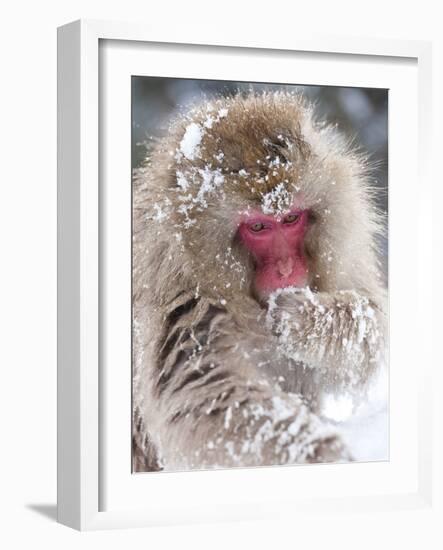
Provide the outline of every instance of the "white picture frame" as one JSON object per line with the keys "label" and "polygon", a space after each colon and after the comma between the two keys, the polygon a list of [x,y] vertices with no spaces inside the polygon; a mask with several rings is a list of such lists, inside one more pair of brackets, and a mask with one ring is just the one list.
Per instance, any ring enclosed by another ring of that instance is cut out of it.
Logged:
{"label": "white picture frame", "polygon": [[[241,37],[193,36],[191,45],[185,29],[170,36],[136,24],[94,21],[78,21],[60,28],[58,35],[58,233],[58,521],[80,530],[280,516],[312,510],[391,510],[432,506],[431,373],[433,362],[430,333],[418,320],[432,317],[429,285],[432,250],[428,243],[415,250],[417,267],[402,282],[394,276],[403,261],[400,251],[390,253],[393,264],[392,288],[400,290],[391,297],[391,320],[397,320],[392,336],[412,342],[402,355],[393,348],[390,360],[404,361],[406,374],[400,388],[394,366],[391,384],[393,403],[406,394],[412,403],[408,415],[394,417],[391,424],[410,429],[412,437],[399,439],[391,464],[386,466],[358,465],[337,465],[308,469],[279,467],[215,472],[201,472],[131,476],[126,441],[131,428],[126,416],[111,417],[117,438],[109,444],[109,397],[117,405],[113,410],[129,414],[128,404],[129,370],[126,390],[120,385],[122,373],[111,372],[106,385],[101,342],[108,283],[102,286],[103,271],[108,264],[103,258],[108,225],[99,222],[104,208],[111,213],[122,197],[115,195],[107,198],[103,190],[101,157],[104,139],[110,156],[119,143],[110,141],[108,135],[128,139],[130,120],[125,131],[125,108],[115,113],[116,133],[101,127],[109,100],[123,101],[128,87],[104,101],[100,91],[112,82],[118,92],[120,75],[127,75],[144,63],[148,75],[160,71],[166,76],[196,77],[202,69],[201,55],[209,61],[219,54],[231,59],[231,80],[239,80],[234,61],[243,55],[273,57],[274,65],[284,67],[291,55],[309,56],[305,77],[313,84],[359,85],[358,72],[349,75],[350,65],[366,67],[366,72],[388,82],[395,68],[400,76],[396,87],[411,83],[403,103],[400,93],[390,112],[390,124],[398,120],[412,102],[418,119],[411,115],[407,128],[414,137],[407,145],[390,137],[391,156],[400,159],[402,145],[408,153],[409,167],[393,162],[394,176],[415,190],[415,196],[403,199],[404,211],[414,207],[418,214],[406,228],[407,216],[393,206],[394,236],[405,230],[411,234],[411,242],[430,242],[419,237],[430,231],[432,184],[429,172],[431,48],[430,43],[300,35],[295,38],[276,39]],[[416,310],[416,317],[410,327],[402,322],[401,289],[412,284],[410,309]],[[162,51],[169,48],[179,60],[181,71],[162,57]],[[116,171],[130,182],[130,169],[122,156]],[[319,61],[326,75],[322,82],[308,71]],[[197,503],[208,496],[205,490],[218,495],[212,508]],[[233,501],[228,489],[241,485],[246,490]],[[277,488],[297,483],[298,497]],[[121,276],[114,285],[131,277],[121,261]],[[419,351],[421,360],[419,372],[412,367]],[[115,51],[100,49],[111,41]],[[178,496],[196,493],[195,501]],[[307,485],[301,490],[301,473]],[[217,69],[203,77],[217,76]],[[114,67],[103,76],[102,68]],[[122,228],[127,227],[127,218],[122,218]],[[106,461],[111,451],[116,460]],[[149,485],[149,498],[142,502]],[[143,57],[149,49],[149,64]],[[253,80],[250,72],[243,80]]]}

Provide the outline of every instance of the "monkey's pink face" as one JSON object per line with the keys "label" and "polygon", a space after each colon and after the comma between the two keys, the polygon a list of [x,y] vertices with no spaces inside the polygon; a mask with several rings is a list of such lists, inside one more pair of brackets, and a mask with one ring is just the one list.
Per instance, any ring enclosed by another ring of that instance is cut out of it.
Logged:
{"label": "monkey's pink face", "polygon": [[256,270],[254,285],[257,292],[261,295],[266,295],[277,289],[293,286],[299,287],[306,286],[308,279],[308,266],[304,251],[304,240],[307,228],[309,214],[307,210],[299,210],[295,209],[281,217],[264,215],[260,212],[251,213],[241,219],[239,227],[239,234],[242,242],[250,252],[255,260]]}

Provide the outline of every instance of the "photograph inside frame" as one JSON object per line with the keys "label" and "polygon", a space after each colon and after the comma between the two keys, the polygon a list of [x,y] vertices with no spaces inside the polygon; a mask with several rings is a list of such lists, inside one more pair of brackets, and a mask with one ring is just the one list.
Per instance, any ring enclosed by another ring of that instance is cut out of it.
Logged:
{"label": "photograph inside frame", "polygon": [[202,469],[328,463],[383,461],[389,460],[389,418],[387,350],[388,304],[388,91],[384,89],[214,81],[132,76],[132,452],[133,472],[182,471]]}

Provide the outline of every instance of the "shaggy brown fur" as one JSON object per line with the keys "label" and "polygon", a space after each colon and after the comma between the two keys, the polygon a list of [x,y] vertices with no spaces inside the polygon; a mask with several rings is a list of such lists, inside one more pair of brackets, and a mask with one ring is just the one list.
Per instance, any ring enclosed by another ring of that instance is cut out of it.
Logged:
{"label": "shaggy brown fur", "polygon": [[[220,98],[189,110],[172,123],[169,135],[157,144],[144,167],[135,173],[133,243],[134,416],[134,470],[159,469],[159,460],[165,469],[180,469],[349,460],[350,456],[338,435],[315,415],[323,391],[355,391],[364,387],[382,359],[384,344],[384,293],[378,273],[373,240],[382,223],[372,203],[366,159],[352,150],[335,130],[315,121],[311,107],[298,95],[278,93]],[[252,208],[279,214],[292,204],[294,198],[312,215],[305,243],[311,281],[307,289],[287,289],[274,293],[266,304],[253,294],[253,263],[237,238],[238,216]],[[152,459],[153,445],[158,457]]]}

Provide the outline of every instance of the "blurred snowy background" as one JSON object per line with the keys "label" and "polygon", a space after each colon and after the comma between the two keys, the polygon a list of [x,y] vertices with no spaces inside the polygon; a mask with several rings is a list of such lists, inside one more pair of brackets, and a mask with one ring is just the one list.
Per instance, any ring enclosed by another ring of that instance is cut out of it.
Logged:
{"label": "blurred snowy background", "polygon": [[[132,81],[132,167],[137,168],[146,157],[146,144],[151,137],[160,137],[166,133],[169,119],[186,105],[216,95],[250,91],[297,90],[316,103],[318,115],[335,125],[365,151],[369,153],[374,164],[373,183],[378,189],[376,200],[378,209],[388,215],[388,90],[379,89],[321,86],[306,86],[197,80],[133,76]],[[356,406],[350,397],[344,396],[337,399],[331,396],[327,397],[324,415],[340,429],[356,460],[362,461],[387,460],[389,455],[388,379],[387,370],[383,369],[371,388],[365,401]],[[388,269],[388,237],[381,237],[379,244],[381,268],[386,282]]]}

